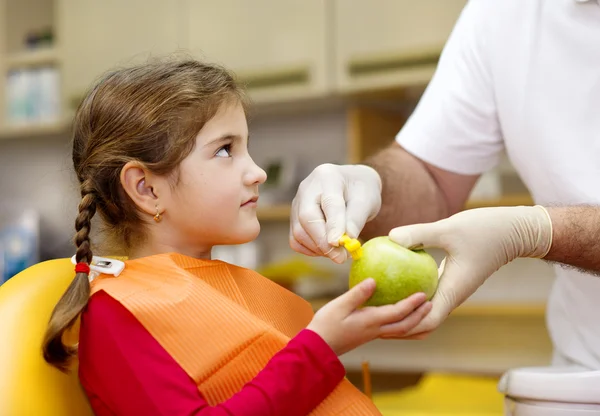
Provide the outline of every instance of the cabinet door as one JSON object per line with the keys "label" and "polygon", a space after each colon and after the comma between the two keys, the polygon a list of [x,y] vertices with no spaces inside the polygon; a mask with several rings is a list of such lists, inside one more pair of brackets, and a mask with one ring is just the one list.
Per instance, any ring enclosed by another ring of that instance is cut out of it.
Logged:
{"label": "cabinet door", "polygon": [[187,25],[189,46],[192,53],[197,57],[217,62],[231,69],[245,82],[254,101],[266,102],[319,96],[326,91],[326,53],[325,14],[326,2],[320,0],[187,0],[188,18]]}
{"label": "cabinet door", "polygon": [[146,60],[151,56],[163,55],[177,50],[180,45],[179,36],[181,12],[179,0],[104,0],[100,1],[86,0],[56,0],[58,5],[58,38],[62,63],[63,94],[67,106],[72,108],[73,102],[80,99],[91,83],[107,70],[120,65],[127,65]]}
{"label": "cabinet door", "polygon": [[464,5],[467,0],[334,0],[335,42],[335,74],[337,88],[343,91],[351,91],[427,83],[433,73],[440,53]]}

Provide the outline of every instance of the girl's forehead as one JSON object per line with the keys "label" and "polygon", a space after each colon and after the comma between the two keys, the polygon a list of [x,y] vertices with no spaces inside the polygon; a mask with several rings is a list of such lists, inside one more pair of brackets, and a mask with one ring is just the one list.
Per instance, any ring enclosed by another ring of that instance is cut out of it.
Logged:
{"label": "girl's forehead", "polygon": [[220,140],[242,138],[247,138],[248,134],[248,128],[245,113],[239,104],[235,105],[231,104],[222,106],[212,119],[208,121],[200,131],[197,138],[201,143],[206,144]]}

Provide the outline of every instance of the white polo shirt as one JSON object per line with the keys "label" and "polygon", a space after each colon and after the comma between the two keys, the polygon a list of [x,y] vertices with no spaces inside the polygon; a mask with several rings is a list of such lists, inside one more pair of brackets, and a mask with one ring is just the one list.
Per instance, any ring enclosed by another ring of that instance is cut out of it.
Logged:
{"label": "white polo shirt", "polygon": [[[493,168],[504,149],[538,204],[600,204],[600,0],[470,0],[460,16],[443,52],[436,72],[417,107],[396,139],[406,149],[428,163],[449,171],[466,174],[478,174]],[[548,326],[556,351],[555,363],[571,362],[600,370],[600,278],[558,266],[556,279],[548,304]]]}

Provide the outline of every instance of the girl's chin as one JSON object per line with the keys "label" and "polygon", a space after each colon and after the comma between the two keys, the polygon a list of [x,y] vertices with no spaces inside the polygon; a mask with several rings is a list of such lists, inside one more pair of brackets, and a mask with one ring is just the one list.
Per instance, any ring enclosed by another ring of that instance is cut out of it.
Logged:
{"label": "girl's chin", "polygon": [[238,227],[238,229],[233,233],[223,236],[222,242],[214,245],[238,245],[248,243],[253,241],[259,236],[261,228],[258,219],[250,223],[245,223],[242,227]]}

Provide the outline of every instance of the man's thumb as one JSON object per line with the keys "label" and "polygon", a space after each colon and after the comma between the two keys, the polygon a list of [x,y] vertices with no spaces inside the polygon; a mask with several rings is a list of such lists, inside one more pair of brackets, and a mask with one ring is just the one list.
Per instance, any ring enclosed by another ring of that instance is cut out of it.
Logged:
{"label": "man's thumb", "polygon": [[404,247],[411,249],[417,249],[429,247],[440,247],[440,230],[437,222],[425,223],[398,227],[391,230],[388,235],[392,241]]}
{"label": "man's thumb", "polygon": [[343,307],[348,314],[359,307],[373,295],[376,287],[376,283],[374,279],[370,278],[359,283],[336,299],[343,305]]}

